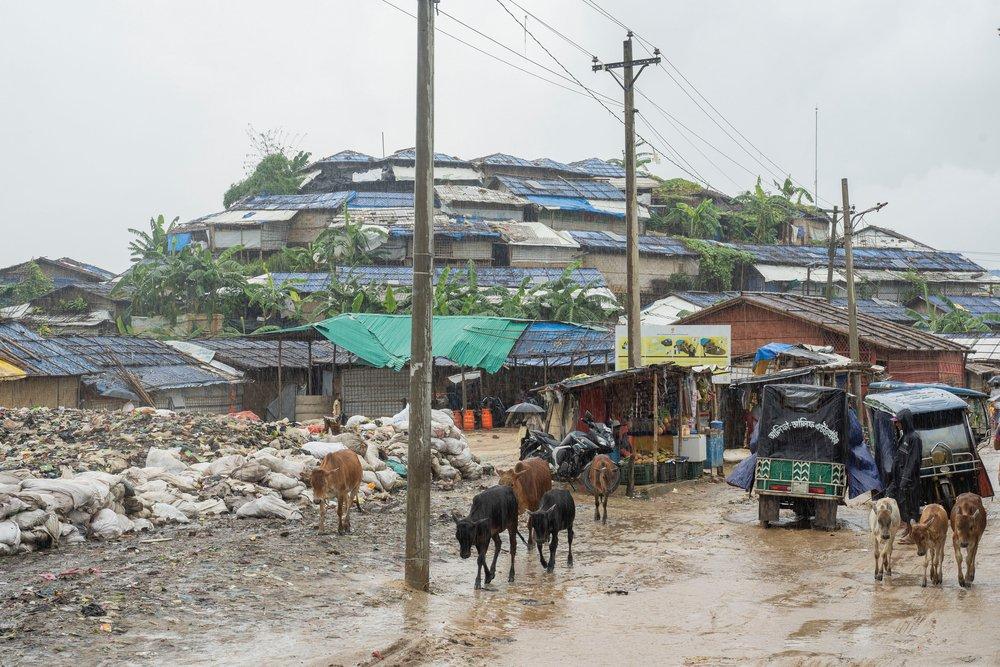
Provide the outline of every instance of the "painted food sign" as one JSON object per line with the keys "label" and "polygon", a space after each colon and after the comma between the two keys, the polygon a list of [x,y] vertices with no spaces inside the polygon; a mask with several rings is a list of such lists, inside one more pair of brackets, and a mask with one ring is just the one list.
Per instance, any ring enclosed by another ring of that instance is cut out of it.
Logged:
{"label": "painted food sign", "polygon": [[[684,366],[713,365],[727,368],[731,362],[731,329],[729,325],[643,325],[641,329],[642,351],[641,355],[643,365],[666,363],[673,363]],[[616,369],[621,370],[628,367],[628,353],[627,326],[621,325],[616,328]]]}

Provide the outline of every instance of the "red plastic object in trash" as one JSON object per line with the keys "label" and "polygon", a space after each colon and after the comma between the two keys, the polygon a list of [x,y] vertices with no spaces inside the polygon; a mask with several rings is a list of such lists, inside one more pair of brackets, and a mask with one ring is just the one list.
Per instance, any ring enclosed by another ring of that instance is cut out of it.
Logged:
{"label": "red plastic object in trash", "polygon": [[260,422],[261,418],[254,412],[249,410],[244,411],[229,413],[228,417],[229,416],[233,418],[242,419],[250,421]]}
{"label": "red plastic object in trash", "polygon": [[307,426],[307,430],[312,434],[322,434],[325,430],[325,424],[311,424]]}

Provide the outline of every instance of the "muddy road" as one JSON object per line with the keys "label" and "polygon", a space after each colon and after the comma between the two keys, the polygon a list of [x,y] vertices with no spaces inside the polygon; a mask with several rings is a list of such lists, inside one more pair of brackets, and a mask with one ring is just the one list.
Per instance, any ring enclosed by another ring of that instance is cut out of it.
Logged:
{"label": "muddy road", "polygon": [[[725,484],[703,481],[677,484],[674,491],[649,499],[612,498],[607,526],[594,523],[589,497],[578,496],[574,569],[567,568],[562,539],[554,575],[544,573],[534,552],[518,544],[515,583],[506,583],[509,554],[501,554],[494,590],[474,592],[475,562],[459,560],[449,511],[467,509],[478,483],[432,494],[432,594],[409,593],[400,583],[403,552],[404,494],[353,519],[354,535],[316,535],[314,510],[300,523],[224,519],[105,544],[91,542],[62,551],[7,558],[0,562],[0,665],[41,661],[50,664],[466,664],[483,661],[504,664],[610,663],[721,664],[773,661],[795,664],[1000,663],[1000,503],[986,501],[990,523],[979,552],[977,579],[972,590],[959,589],[950,544],[946,550],[943,588],[920,588],[921,563],[911,545],[896,546],[893,579],[874,583],[865,509],[841,508],[841,530],[830,533],[786,527],[763,530],[756,525],[756,504]],[[512,432],[476,437],[471,445],[484,459],[506,467],[517,454]],[[999,458],[994,451],[982,452],[994,476]],[[81,610],[95,602],[105,615],[87,617]]]}

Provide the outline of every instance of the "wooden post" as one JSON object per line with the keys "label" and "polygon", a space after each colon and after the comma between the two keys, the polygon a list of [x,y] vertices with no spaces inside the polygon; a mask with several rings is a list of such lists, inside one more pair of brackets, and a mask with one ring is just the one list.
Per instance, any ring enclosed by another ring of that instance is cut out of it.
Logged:
{"label": "wooden post", "polygon": [[278,365],[277,370],[278,400],[278,405],[277,416],[279,420],[283,418],[283,404],[282,400],[283,380],[283,355],[282,357],[283,349],[282,340],[278,339],[277,360]]}
{"label": "wooden post", "polygon": [[[465,367],[460,365],[461,383],[462,403],[462,407],[463,411],[468,408],[467,403],[467,393],[465,373]],[[464,413],[463,418],[464,420]]]}
{"label": "wooden post", "polygon": [[307,374],[307,395],[313,395],[313,364],[312,343],[312,339],[307,342],[308,359]]}
{"label": "wooden post", "polygon": [[652,388],[652,403],[653,411],[651,423],[652,427],[653,455],[653,482],[656,482],[657,467],[658,441],[658,373],[654,370],[652,374],[653,387]]}
{"label": "wooden post", "polygon": [[547,354],[543,356],[543,384],[548,385],[548,356]]}

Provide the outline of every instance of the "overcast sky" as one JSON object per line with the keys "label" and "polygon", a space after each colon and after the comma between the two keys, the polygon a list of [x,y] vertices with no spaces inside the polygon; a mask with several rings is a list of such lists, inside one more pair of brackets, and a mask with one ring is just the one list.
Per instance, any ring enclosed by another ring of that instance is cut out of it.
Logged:
{"label": "overcast sky", "polygon": [[[244,174],[249,128],[282,130],[292,143],[318,157],[349,148],[381,156],[381,132],[388,152],[414,144],[415,21],[378,0],[274,1],[1,2],[0,7],[0,103],[1,266],[36,256],[71,256],[119,271],[127,266],[128,227],[142,227],[158,212],[183,221],[222,209],[222,192]],[[962,251],[989,268],[1000,268],[1000,36],[1000,6],[995,2],[724,2],[597,1],[654,45],[763,155],[728,138],[661,69],[649,68],[638,82],[642,91],[716,148],[674,128],[642,97],[636,104],[664,139],[640,124],[640,131],[662,151],[668,141],[708,183],[732,195],[751,186],[757,173],[788,172],[812,190],[814,166],[814,107],[819,106],[819,182],[824,206],[840,201],[840,177],[850,177],[852,201],[859,209],[884,200],[890,206],[869,219],[944,249]],[[468,158],[495,152],[563,160],[621,156],[623,127],[592,99],[530,77],[439,34],[436,55],[436,150]],[[604,61],[620,60],[623,30],[579,0],[516,0]],[[547,67],[562,71],[493,0],[442,0],[441,8]],[[529,17],[528,29],[586,85],[617,99],[622,93],[607,73],[592,74],[588,57]],[[437,26],[537,72],[537,67],[489,43],[442,14]],[[664,159],[653,169],[665,178],[684,174]],[[412,11],[413,0],[391,0]],[[525,13],[503,0],[521,18]]]}

